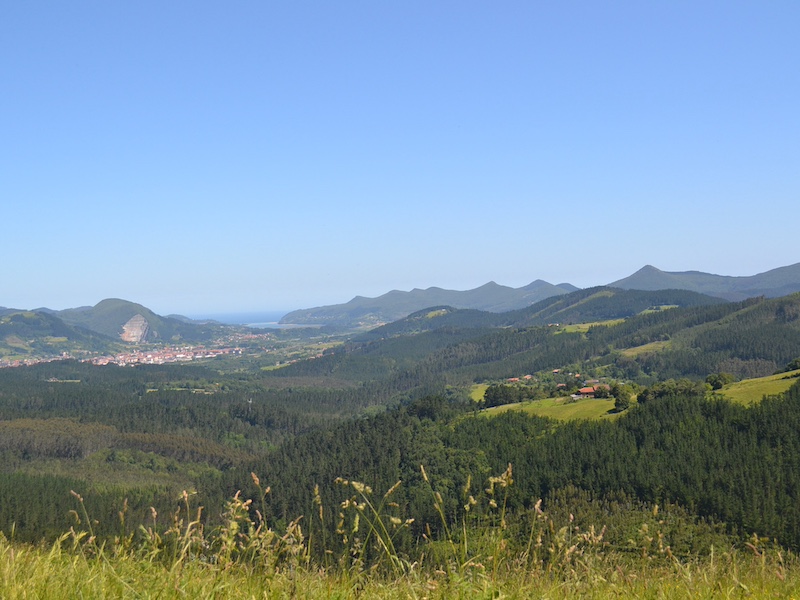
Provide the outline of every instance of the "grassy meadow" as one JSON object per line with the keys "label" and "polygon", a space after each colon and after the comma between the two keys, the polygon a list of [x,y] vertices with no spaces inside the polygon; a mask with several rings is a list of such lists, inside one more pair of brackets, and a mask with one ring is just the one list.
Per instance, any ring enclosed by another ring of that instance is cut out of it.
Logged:
{"label": "grassy meadow", "polygon": [[489,386],[488,384],[476,384],[471,387],[470,392],[470,397],[473,401],[478,402],[482,401],[485,393]]}
{"label": "grassy meadow", "polygon": [[584,333],[588,331],[593,327],[600,326],[612,326],[624,322],[624,319],[613,319],[609,320],[600,321],[584,323],[572,324],[560,326],[559,331],[569,333]]}
{"label": "grassy meadow", "polygon": [[509,411],[521,411],[538,416],[551,418],[561,421],[567,421],[579,419],[590,419],[613,418],[619,415],[614,412],[615,399],[595,399],[591,398],[575,400],[568,397],[551,398],[503,405],[486,409],[481,413],[487,416],[494,416]]}
{"label": "grassy meadow", "polygon": [[249,566],[222,566],[187,560],[166,566],[131,554],[113,556],[52,548],[21,548],[0,540],[0,593],[5,600],[44,598],[55,600],[84,598],[235,599],[276,599],[280,598],[345,599],[356,598],[401,599],[546,598],[554,600],[580,598],[610,599],[615,598],[671,599],[696,598],[796,598],[800,593],[797,559],[776,553],[749,556],[740,552],[724,552],[712,559],[685,563],[629,565],[610,557],[576,561],[572,566],[552,571],[541,569],[515,569],[509,564],[498,570],[479,568],[447,571],[419,568],[397,577],[366,573],[344,573],[301,566],[272,572]]}
{"label": "grassy meadow", "polygon": [[620,352],[623,356],[632,357],[634,358],[644,354],[662,351],[670,347],[670,341],[657,341],[656,342],[652,342],[640,346],[624,349]]}
{"label": "grassy meadow", "polygon": [[[485,416],[495,416],[508,411],[519,411],[538,416],[551,418],[560,421],[610,419],[617,418],[620,413],[614,412],[615,398],[601,399],[586,399],[574,400],[567,396],[507,404],[486,409],[481,412]],[[800,378],[800,370],[751,379],[747,379],[726,385],[720,390],[716,391],[714,395],[745,406],[758,402],[765,396],[775,396],[785,392]],[[474,385],[469,396],[476,401],[480,401],[489,385]],[[648,351],[656,350],[655,346],[667,344],[669,342],[656,342],[648,345]]]}
{"label": "grassy meadow", "polygon": [[[353,599],[546,598],[555,600],[577,598],[790,598],[800,596],[800,563],[795,555],[755,537],[740,547],[713,547],[706,555],[675,556],[661,527],[664,521],[655,506],[625,548],[605,541],[606,526],[579,526],[571,520],[558,521],[534,506],[525,545],[518,545],[502,518],[485,521],[482,526],[420,541],[422,552],[414,561],[395,552],[392,539],[402,527],[382,511],[393,490],[388,491],[381,502],[373,501],[369,487],[349,481],[356,494],[341,509],[360,515],[353,528],[341,531],[343,538],[353,536],[343,549],[332,543],[319,560],[319,541],[305,535],[299,518],[280,530],[269,529],[238,494],[228,502],[223,525],[207,533],[200,523],[200,514],[184,492],[185,510],[172,516],[172,525],[166,530],[152,526],[142,527],[138,534],[125,533],[123,510],[120,536],[101,544],[92,534],[91,519],[76,493],[75,526],[50,545],[17,544],[0,534],[0,596],[5,600],[44,598],[51,600],[86,598],[199,598],[234,599],[265,598]],[[489,481],[499,489],[513,484],[510,466],[506,473]]]}
{"label": "grassy meadow", "polygon": [[744,405],[749,405],[755,402],[759,402],[764,396],[772,396],[784,393],[795,383],[800,375],[800,370],[784,373],[780,373],[764,377],[744,380],[725,385],[721,390],[716,391],[715,395],[726,398],[733,402]]}

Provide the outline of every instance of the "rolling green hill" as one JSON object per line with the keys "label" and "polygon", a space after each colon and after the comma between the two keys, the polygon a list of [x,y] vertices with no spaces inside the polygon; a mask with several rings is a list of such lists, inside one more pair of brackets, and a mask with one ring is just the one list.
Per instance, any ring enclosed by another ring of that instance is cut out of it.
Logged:
{"label": "rolling green hill", "polygon": [[[273,377],[338,377],[358,382],[380,380],[390,396],[415,389],[435,390],[450,386],[466,386],[479,381],[503,379],[566,367],[597,370],[615,378],[641,382],[678,377],[704,378],[715,372],[729,372],[741,378],[769,375],[800,355],[800,294],[774,299],[753,299],[733,304],[690,292],[644,292],[596,288],[545,301],[518,314],[508,325],[488,327],[486,319],[509,319],[509,315],[491,315],[446,309],[423,311],[406,320],[374,330],[312,362],[300,363],[269,373]],[[525,324],[545,321],[552,316],[597,321],[603,318],[614,318],[606,324],[583,328]],[[651,311],[653,305],[675,305],[685,301],[696,304]]]}
{"label": "rolling green hill", "polygon": [[106,299],[91,307],[84,307],[59,311],[55,313],[66,322],[84,327],[112,338],[118,338],[123,331],[123,326],[131,319],[137,315],[144,317],[150,327],[146,339],[156,339],[161,337],[159,329],[162,329],[163,319],[142,305],[119,299]]}
{"label": "rolling green hill", "polygon": [[552,323],[572,324],[626,318],[661,307],[690,307],[720,304],[722,300],[687,290],[671,289],[647,291],[639,290],[625,290],[609,287],[596,287],[577,291],[563,297],[551,298],[525,309],[508,313],[508,324],[513,326],[540,325]]}
{"label": "rolling green hill", "polygon": [[0,316],[0,360],[18,360],[32,358],[45,358],[55,356],[65,352],[70,353],[85,351],[101,352],[114,347],[114,340],[86,329],[70,325],[50,314],[27,311],[10,311]]}
{"label": "rolling green hill", "polygon": [[91,307],[84,307],[51,312],[68,324],[82,327],[114,339],[119,339],[125,325],[139,314],[147,324],[146,332],[141,341],[150,342],[156,341],[173,342],[201,342],[210,340],[222,330],[224,326],[212,323],[198,323],[167,317],[161,317],[142,305],[119,299],[106,299]]}
{"label": "rolling green hill", "polygon": [[113,353],[123,348],[126,343],[205,343],[237,328],[213,322],[198,322],[183,318],[161,317],[142,305],[119,299],[106,299],[92,307],[82,307],[58,311],[42,308],[30,311],[7,309],[0,310],[0,360],[9,361],[36,359],[49,359],[65,354],[81,358],[89,353]]}
{"label": "rolling green hill", "polygon": [[720,390],[716,391],[715,395],[743,405],[748,405],[758,402],[766,396],[774,396],[782,394],[795,384],[800,376],[800,370],[789,371],[758,378],[747,379],[725,385]]}
{"label": "rolling green hill", "polygon": [[565,324],[584,323],[631,317],[640,313],[666,306],[675,307],[686,307],[723,304],[725,300],[683,290],[668,290],[646,291],[596,287],[546,299],[526,308],[498,314],[479,310],[459,309],[447,306],[437,306],[424,309],[392,323],[378,327],[354,337],[354,341],[369,341],[401,335],[406,335],[447,328],[465,329],[470,328],[479,329],[509,327],[529,327],[558,323]]}

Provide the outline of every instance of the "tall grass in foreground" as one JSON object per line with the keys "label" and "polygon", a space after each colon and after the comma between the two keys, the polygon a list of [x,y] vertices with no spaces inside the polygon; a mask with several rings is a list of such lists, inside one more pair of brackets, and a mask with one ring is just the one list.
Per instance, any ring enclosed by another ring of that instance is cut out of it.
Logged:
{"label": "tall grass in foreground", "polygon": [[[399,482],[376,500],[371,489],[360,482],[339,480],[352,494],[340,506],[335,519],[337,540],[315,539],[304,534],[300,518],[278,532],[267,526],[261,510],[267,493],[254,474],[253,479],[261,494],[254,502],[237,494],[228,502],[222,524],[212,531],[203,531],[200,509],[192,506],[191,495],[184,493],[182,507],[161,524],[157,513],[135,533],[126,531],[124,506],[120,514],[120,534],[106,543],[95,537],[81,497],[75,493],[78,509],[74,515],[78,524],[49,546],[17,545],[0,534],[0,596],[4,599],[31,598],[450,598],[728,598],[800,597],[800,565],[796,557],[755,537],[741,549],[712,550],[708,556],[675,557],[660,530],[642,526],[629,548],[616,548],[606,543],[604,527],[578,528],[571,516],[559,524],[537,504],[530,511],[523,544],[511,539],[505,511],[506,493],[513,482],[511,466],[502,474],[492,478],[478,500],[464,488],[464,518],[454,525],[445,517],[443,500],[422,469],[434,506],[442,521],[442,535],[426,534],[415,557],[401,556],[395,549],[395,538],[407,531],[412,519],[404,519],[392,499]],[[318,498],[313,518],[325,523],[327,517]],[[480,519],[469,521],[467,515],[483,509]]]}

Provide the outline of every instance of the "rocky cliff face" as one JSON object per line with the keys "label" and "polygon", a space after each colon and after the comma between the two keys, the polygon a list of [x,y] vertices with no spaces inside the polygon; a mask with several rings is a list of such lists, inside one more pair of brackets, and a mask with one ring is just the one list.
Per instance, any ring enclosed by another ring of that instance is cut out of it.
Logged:
{"label": "rocky cliff face", "polygon": [[123,341],[133,343],[141,343],[146,339],[149,331],[149,325],[147,320],[141,314],[137,314],[128,321],[123,327],[123,331],[120,335],[120,337]]}

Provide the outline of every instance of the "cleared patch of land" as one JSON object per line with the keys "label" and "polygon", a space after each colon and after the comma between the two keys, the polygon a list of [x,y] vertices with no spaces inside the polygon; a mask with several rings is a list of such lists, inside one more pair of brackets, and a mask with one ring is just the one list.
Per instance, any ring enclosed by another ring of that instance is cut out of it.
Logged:
{"label": "cleared patch of land", "polygon": [[657,352],[661,351],[669,347],[670,343],[669,341],[657,341],[635,347],[626,349],[621,351],[621,354],[625,356],[632,357],[638,356],[642,354]]}
{"label": "cleared patch of land", "polygon": [[488,384],[476,384],[471,387],[470,393],[470,398],[474,401],[479,402],[484,399],[484,395],[489,386]]}
{"label": "cleared patch of land", "polygon": [[748,405],[758,402],[766,395],[776,395],[784,393],[795,383],[800,375],[800,370],[777,374],[760,378],[748,379],[726,385],[720,390],[714,392],[715,395],[723,397],[739,404]]}
{"label": "cleared patch of land", "polygon": [[624,322],[624,319],[613,319],[611,320],[601,321],[568,325],[563,326],[560,330],[568,333],[581,332],[581,333],[586,332],[591,328],[597,326],[613,326]]}
{"label": "cleared patch of land", "polygon": [[510,410],[522,411],[539,416],[552,418],[561,421],[614,418],[620,413],[613,413],[615,399],[583,399],[574,401],[569,397],[561,397],[503,405],[481,411],[486,416],[494,416]]}
{"label": "cleared patch of land", "polygon": [[672,303],[672,305],[663,305],[657,306],[644,310],[639,314],[647,314],[654,313],[669,309],[676,308],[679,306]]}

